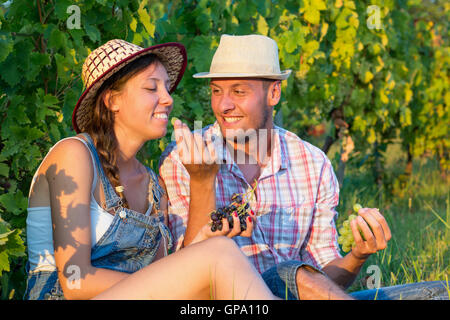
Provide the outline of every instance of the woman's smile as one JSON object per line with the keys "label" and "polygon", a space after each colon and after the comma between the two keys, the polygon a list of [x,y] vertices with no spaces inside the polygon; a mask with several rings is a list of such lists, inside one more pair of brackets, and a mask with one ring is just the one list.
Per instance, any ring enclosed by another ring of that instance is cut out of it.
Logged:
{"label": "woman's smile", "polygon": [[152,119],[154,119],[163,123],[166,124],[168,123],[168,116],[169,118],[168,112],[157,112],[159,113],[155,113],[152,115]]}

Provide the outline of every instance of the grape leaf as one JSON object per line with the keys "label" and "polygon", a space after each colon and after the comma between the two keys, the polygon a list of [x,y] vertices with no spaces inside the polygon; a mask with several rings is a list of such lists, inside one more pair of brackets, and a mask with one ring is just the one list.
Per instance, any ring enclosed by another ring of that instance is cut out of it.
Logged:
{"label": "grape leaf", "polygon": [[13,50],[14,45],[13,41],[12,41],[8,39],[4,39],[0,38],[0,63],[4,61]]}
{"label": "grape leaf", "polygon": [[0,176],[8,177],[9,173],[9,167],[8,165],[4,163],[0,163]]}
{"label": "grape leaf", "polygon": [[308,7],[310,8],[307,8],[304,14],[304,19],[312,24],[318,24],[320,21],[320,11],[313,7]]}

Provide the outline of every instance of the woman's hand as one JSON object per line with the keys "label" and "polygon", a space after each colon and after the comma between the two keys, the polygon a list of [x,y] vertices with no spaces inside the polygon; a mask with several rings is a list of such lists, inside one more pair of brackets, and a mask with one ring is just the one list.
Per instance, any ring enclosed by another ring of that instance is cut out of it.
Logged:
{"label": "woman's hand", "polygon": [[182,123],[179,119],[174,120],[175,137],[179,156],[184,166],[188,172],[191,180],[202,181],[214,180],[219,169],[213,143],[205,141],[201,133],[192,133],[186,124]]}
{"label": "woman's hand", "polygon": [[257,222],[256,217],[252,211],[246,219],[246,230],[241,230],[240,221],[238,217],[236,212],[232,213],[233,221],[233,227],[231,229],[227,219],[225,218],[222,219],[222,230],[211,231],[211,227],[212,221],[203,226],[202,228],[192,242],[193,243],[208,239],[209,238],[217,236],[225,236],[231,238],[237,236],[247,237],[251,237],[254,227]]}
{"label": "woman's hand", "polygon": [[205,239],[209,237],[203,227],[209,221],[208,213],[215,209],[216,205],[215,190],[216,176],[220,166],[217,163],[213,144],[205,141],[201,133],[192,133],[188,127],[176,118],[173,122],[175,137],[177,145],[176,151],[182,163],[189,175],[189,190],[190,194],[189,205],[189,211],[186,231],[184,237],[183,245],[186,246],[193,242],[197,242]]}
{"label": "woman's hand", "polygon": [[[361,208],[358,212],[358,216],[350,222],[350,224],[355,242],[355,247],[351,250],[351,254],[356,258],[362,260],[366,260],[370,255],[386,248],[388,242],[391,238],[391,231],[385,219],[381,214],[377,208]],[[363,238],[361,235],[359,230],[362,230]]]}

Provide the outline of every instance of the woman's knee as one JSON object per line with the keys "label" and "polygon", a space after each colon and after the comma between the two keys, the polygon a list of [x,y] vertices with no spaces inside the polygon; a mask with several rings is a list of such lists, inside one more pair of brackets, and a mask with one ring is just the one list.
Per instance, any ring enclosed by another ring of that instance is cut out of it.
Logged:
{"label": "woman's knee", "polygon": [[240,249],[234,240],[224,236],[218,236],[207,239],[205,242],[205,246],[206,244],[211,253],[216,253],[222,256],[227,253],[235,254],[236,252],[240,252]]}

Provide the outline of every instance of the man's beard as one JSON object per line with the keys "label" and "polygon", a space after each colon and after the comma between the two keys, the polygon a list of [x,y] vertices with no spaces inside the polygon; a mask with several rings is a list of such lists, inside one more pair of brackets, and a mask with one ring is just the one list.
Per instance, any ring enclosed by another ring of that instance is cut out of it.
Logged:
{"label": "man's beard", "polygon": [[[225,129],[224,137],[228,146],[231,147],[230,152],[237,152],[235,155],[238,163],[256,164],[258,158],[265,158],[267,151],[267,138],[271,133],[267,126],[270,116],[268,107],[265,106],[261,120],[255,127],[246,130],[242,129]],[[237,146],[237,150],[233,150],[233,146]]]}
{"label": "man's beard", "polygon": [[268,106],[263,107],[263,114],[261,120],[257,125],[252,128],[246,129],[225,129],[225,132],[223,132],[223,135],[226,140],[231,143],[249,143],[252,139],[259,138],[257,135],[263,129],[267,129],[267,125],[269,120],[270,115]]}

